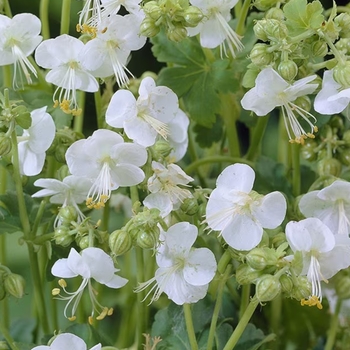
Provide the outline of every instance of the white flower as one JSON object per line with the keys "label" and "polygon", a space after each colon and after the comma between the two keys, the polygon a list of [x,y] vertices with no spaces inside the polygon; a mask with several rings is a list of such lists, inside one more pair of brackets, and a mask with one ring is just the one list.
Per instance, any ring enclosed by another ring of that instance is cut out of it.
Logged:
{"label": "white flower", "polygon": [[14,70],[13,85],[16,86],[16,79],[18,70],[21,77],[23,73],[29,85],[32,83],[30,73],[37,77],[36,70],[27,57],[32,54],[34,50],[42,40],[42,36],[39,35],[41,30],[41,22],[35,15],[28,13],[16,14],[12,19],[0,14],[0,66],[14,64]]}
{"label": "white flower", "polygon": [[84,43],[77,39],[65,34],[52,39],[46,40],[39,45],[35,53],[35,58],[38,65],[47,69],[52,69],[46,76],[46,81],[58,86],[54,93],[53,99],[56,107],[58,104],[65,113],[71,113],[78,116],[81,112],[77,103],[76,91],[80,90],[88,92],[95,92],[99,89],[99,85],[97,81],[86,68],[82,62],[83,52],[85,47]]}
{"label": "white flower", "polygon": [[301,300],[302,305],[317,306],[320,310],[322,307],[322,300],[321,281],[329,282],[326,280],[335,275],[337,272],[350,266],[350,242],[349,238],[343,235],[334,235],[326,225],[316,218],[308,218],[299,222],[289,222],[286,226],[286,237],[293,252],[300,251],[303,256],[303,269],[300,275],[306,275],[312,286],[312,293],[308,300]]}
{"label": "white flower", "polygon": [[279,192],[273,192],[265,196],[260,195],[252,190],[255,174],[252,168],[244,164],[234,164],[224,169],[217,180],[217,186],[210,195],[206,210],[206,222],[210,228],[220,232],[226,242],[233,248],[239,250],[249,250],[258,245],[262,238],[263,232],[263,228],[273,229],[280,225],[284,219],[286,211],[286,201],[283,195]]}
{"label": "white flower", "polygon": [[[62,300],[67,300],[68,302],[64,309],[64,316],[71,320],[75,320],[75,313],[84,290],[87,286],[92,305],[92,312],[89,318],[90,324],[96,311],[99,315],[95,319],[100,320],[112,314],[114,310],[107,307],[103,307],[96,299],[96,292],[92,285],[91,278],[99,283],[115,289],[122,287],[129,281],[115,274],[119,270],[115,268],[112,258],[102,250],[98,248],[91,247],[83,250],[80,255],[74,248],[71,248],[68,258],[59,259],[52,267],[51,272],[55,277],[60,277],[59,284],[67,296],[60,295],[60,288],[53,289],[52,294]],[[64,278],[73,278],[81,275],[82,281],[76,292],[68,292],[66,289],[67,284]],[[67,316],[67,311],[71,307],[70,316]]]}
{"label": "white flower", "polygon": [[[44,189],[40,190],[32,195],[32,197],[44,197],[51,196],[50,203],[61,204],[62,208],[68,206],[73,206],[76,210],[78,217],[77,221],[78,223],[82,222],[85,218],[84,214],[81,211],[77,204],[81,203],[86,200],[87,195],[91,186],[91,182],[89,179],[72,175],[66,177],[61,181],[54,179],[45,178],[39,179],[34,182],[34,185],[38,187],[43,187]],[[57,216],[55,222],[55,227],[61,225]]]}
{"label": "white flower", "polygon": [[299,203],[300,211],[307,217],[315,217],[319,219],[330,228],[331,231],[335,234],[342,234],[349,235],[350,231],[350,183],[345,181],[338,180],[321,190],[309,192],[302,197]]}
{"label": "white flower", "polygon": [[192,196],[191,192],[178,186],[185,186],[194,179],[189,176],[176,164],[170,164],[166,167],[160,163],[153,161],[152,166],[154,173],[148,180],[148,190],[152,193],[146,197],[143,203],[147,208],[158,208],[161,212],[161,216],[164,217],[168,215],[172,210],[177,210],[185,198],[191,198]]}
{"label": "white flower", "polygon": [[31,112],[32,123],[29,129],[24,130],[22,136],[18,136],[18,146],[20,169],[20,173],[24,175],[31,176],[39,174],[43,168],[46,155],[46,151],[50,146],[54,140],[56,128],[53,120],[50,114],[46,113],[46,106]]}
{"label": "white flower", "polygon": [[322,114],[330,115],[336,114],[344,111],[349,104],[350,100],[350,88],[345,89],[333,79],[333,70],[324,72],[323,78],[322,88],[316,96],[314,104],[314,110]]}
{"label": "white flower", "polygon": [[[318,84],[309,84],[316,78],[316,74],[299,80],[292,85],[285,81],[276,71],[271,68],[264,68],[258,75],[255,82],[255,87],[248,91],[241,100],[241,104],[244,109],[253,111],[259,116],[264,116],[277,107],[281,107],[286,127],[290,142],[303,143],[306,137],[314,138],[313,132],[317,132],[317,127],[313,125],[309,118],[312,118],[316,123],[316,120],[314,116],[300,107],[293,103],[298,97],[310,94],[317,88]],[[302,127],[298,121],[298,115],[310,126],[310,132],[306,132]]]}
{"label": "white flower", "polygon": [[157,300],[163,292],[175,303],[179,305],[186,303],[195,303],[206,296],[209,282],[215,277],[217,265],[214,255],[208,248],[192,248],[198,234],[197,227],[186,222],[180,222],[170,227],[167,232],[162,231],[160,237],[161,243],[156,255],[156,260],[159,267],[155,273],[155,277],[146,282],[140,284],[136,291],[139,292],[145,289],[152,284],[155,283],[145,297],[146,298],[154,291],[151,302]]}
{"label": "white flower", "polygon": [[166,140],[170,131],[168,124],[176,117],[179,110],[177,95],[170,89],[164,86],[157,86],[151,77],[147,77],[142,80],[139,90],[139,96],[137,100],[131,92],[127,90],[119,90],[113,95],[106,112],[106,122],[110,125],[117,128],[124,128],[126,135],[131,139],[145,147],[153,146],[159,134]]}
{"label": "white flower", "polygon": [[105,29],[97,32],[96,38],[89,41],[86,45],[81,59],[85,66],[92,72],[95,77],[103,78],[115,75],[117,82],[119,86],[127,85],[130,82],[126,72],[132,75],[126,66],[131,51],[138,50],[144,46],[146,38],[139,35],[139,31],[141,20],[138,16],[130,14],[123,16],[117,15],[107,19],[101,23],[101,27]]}
{"label": "white flower", "polygon": [[[87,346],[86,344],[82,339],[75,335],[70,333],[62,333],[57,335],[49,346],[40,345],[33,348],[30,350],[87,350]],[[90,350],[101,350],[101,344],[96,344],[98,345],[93,346]]]}
{"label": "white flower", "polygon": [[240,40],[240,36],[231,28],[228,22],[232,17],[230,12],[233,7],[237,4],[238,0],[191,0],[190,3],[200,9],[204,13],[204,18],[202,22],[200,22],[198,26],[194,28],[187,28],[189,35],[192,36],[199,33],[201,46],[207,48],[215,48],[220,45],[220,50],[222,56],[223,52],[227,56],[226,45],[234,58],[235,56],[235,51],[241,51],[244,47]]}
{"label": "white flower", "polygon": [[101,8],[101,4],[100,0],[84,0],[85,2],[83,8],[79,13],[79,23],[76,28],[78,32],[86,33],[95,36],[96,34],[96,28],[102,19]]}
{"label": "white flower", "polygon": [[78,140],[69,147],[66,153],[66,158],[70,173],[74,175],[90,178],[93,182],[87,197],[87,206],[97,208],[103,207],[105,202],[110,198],[111,191],[120,187],[133,186],[142,182],[145,176],[140,166],[144,165],[147,159],[147,152],[142,146],[131,143],[125,143],[122,137],[118,134],[112,131],[103,129],[99,129],[92,134],[88,139]]}

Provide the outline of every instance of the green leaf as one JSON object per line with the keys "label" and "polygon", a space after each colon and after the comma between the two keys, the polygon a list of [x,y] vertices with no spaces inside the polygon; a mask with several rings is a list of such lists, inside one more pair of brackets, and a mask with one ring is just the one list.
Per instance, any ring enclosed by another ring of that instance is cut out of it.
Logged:
{"label": "green leaf", "polygon": [[[292,0],[286,4],[283,9],[286,19],[286,24],[291,34],[298,35],[303,33],[307,30],[316,30],[320,28],[324,20],[324,16],[322,15],[323,7],[320,1],[316,0],[311,3],[307,3],[307,0]],[[311,32],[310,36],[313,34]]]}
{"label": "green leaf", "polygon": [[21,319],[17,319],[11,324],[10,333],[13,339],[17,342],[30,343],[34,341],[34,338],[33,333],[37,325],[37,320],[33,318],[23,318]]}
{"label": "green leaf", "polygon": [[195,140],[199,145],[199,146],[203,148],[210,148],[214,142],[219,142],[221,139],[223,135],[223,122],[221,118],[216,117],[216,120],[212,127],[210,128],[197,124],[194,126],[193,130],[196,134]]}
{"label": "green leaf", "polygon": [[245,350],[254,348],[255,345],[260,342],[266,337],[262,331],[262,330],[256,328],[253,324],[249,323],[248,324],[238,342],[235,348],[235,350]]}
{"label": "green leaf", "polygon": [[29,112],[25,113],[22,113],[18,115],[15,119],[17,124],[23,128],[23,129],[27,129],[31,126],[32,120]]}

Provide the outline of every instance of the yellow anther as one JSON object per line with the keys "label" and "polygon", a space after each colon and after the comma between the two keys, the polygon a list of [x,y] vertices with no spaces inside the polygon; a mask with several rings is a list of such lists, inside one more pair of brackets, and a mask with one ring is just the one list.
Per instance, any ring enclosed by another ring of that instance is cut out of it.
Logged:
{"label": "yellow anther", "polygon": [[318,297],[316,296],[311,296],[306,300],[307,299],[303,299],[301,300],[301,304],[302,306],[306,305],[311,307],[312,306],[317,306],[317,308],[321,310],[323,307]]}
{"label": "yellow anther", "polygon": [[94,38],[96,37],[97,29],[86,24],[84,24],[81,26],[80,27],[80,31],[78,29],[77,31],[79,32],[81,31],[83,33],[86,34],[90,35],[93,39]]}
{"label": "yellow anther", "polygon": [[109,311],[108,307],[104,307],[103,310],[100,315],[96,317],[97,320],[101,320],[103,319],[108,315],[108,311]]}
{"label": "yellow anther", "polygon": [[114,311],[113,308],[110,308],[107,313],[108,316],[111,316],[112,315]]}
{"label": "yellow anther", "polygon": [[54,103],[53,107],[55,108],[59,106],[59,104],[58,100],[55,100]]}
{"label": "yellow anther", "polygon": [[82,109],[80,108],[76,109],[71,110],[71,114],[74,116],[80,116],[82,112]]}
{"label": "yellow anther", "polygon": [[71,316],[73,317],[69,317],[68,320],[71,321],[75,321],[76,320],[76,316]]}
{"label": "yellow anther", "polygon": [[64,279],[60,279],[58,282],[59,285],[63,288],[67,287],[67,284],[65,280]]}
{"label": "yellow anther", "polygon": [[55,296],[59,295],[60,293],[60,289],[59,288],[56,288],[52,289],[52,295]]}
{"label": "yellow anther", "polygon": [[68,100],[64,100],[58,105],[60,105],[60,109],[65,113],[67,114],[71,114],[70,103]]}
{"label": "yellow anther", "polygon": [[92,325],[93,325],[93,317],[91,316],[89,316],[88,319],[89,324]]}

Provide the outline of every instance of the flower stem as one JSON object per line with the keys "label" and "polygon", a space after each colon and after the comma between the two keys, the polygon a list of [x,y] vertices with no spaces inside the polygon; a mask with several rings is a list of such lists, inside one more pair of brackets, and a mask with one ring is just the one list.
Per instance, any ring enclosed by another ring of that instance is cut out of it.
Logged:
{"label": "flower stem", "polygon": [[[42,286],[38,261],[32,242],[30,241],[31,237],[31,231],[30,224],[26,207],[19,167],[19,163],[17,139],[16,131],[14,130],[11,135],[12,145],[13,173],[13,179],[14,179],[18,203],[19,215],[25,240],[27,241],[27,245],[31,271],[32,279],[34,286],[34,295],[39,318],[43,331],[47,334],[50,332],[45,303],[43,287]],[[6,89],[5,94],[6,96]]]}
{"label": "flower stem", "polygon": [[99,89],[98,91],[94,93],[95,108],[96,112],[97,124],[98,128],[100,129],[105,127],[104,122],[104,118],[102,112],[102,102],[101,93]]}
{"label": "flower stem", "polygon": [[338,298],[336,305],[334,314],[333,314],[331,319],[330,328],[328,332],[328,335],[326,344],[324,348],[324,350],[332,350],[334,347],[334,345],[338,328],[338,321],[339,313],[341,309],[342,299]]}
{"label": "flower stem", "polygon": [[259,303],[255,295],[251,300],[243,315],[234,331],[223,349],[224,350],[230,350],[234,349],[235,346],[239,340],[244,331],[252,316],[255,310]]}
{"label": "flower stem", "polygon": [[249,148],[247,152],[246,157],[248,160],[254,160],[257,155],[257,153],[261,144],[264,134],[269,119],[268,116],[264,116],[266,117],[262,117],[258,118],[258,120],[253,132]]}
{"label": "flower stem", "polygon": [[63,0],[62,2],[61,15],[61,19],[60,34],[69,34],[70,21],[71,1],[72,0]]}
{"label": "flower stem", "polygon": [[279,349],[280,344],[279,340],[280,340],[279,334],[280,335],[281,316],[282,304],[282,298],[279,294],[276,298],[271,301],[271,313],[270,320],[271,328],[272,332],[276,334],[276,340],[270,345],[272,349]]}
{"label": "flower stem", "polygon": [[232,265],[228,265],[226,268],[225,272],[221,277],[218,288],[217,292],[216,301],[214,309],[210,327],[208,338],[207,346],[207,350],[211,350],[213,345],[215,334],[217,321],[221,307],[222,302],[223,292],[225,285],[231,273]]}
{"label": "flower stem", "polygon": [[46,40],[50,38],[49,18],[49,1],[51,0],[41,0],[40,3],[39,14],[40,12],[40,17],[42,25],[42,32],[43,40]]}
{"label": "flower stem", "polygon": [[238,157],[222,156],[210,156],[203,158],[195,161],[185,168],[186,175],[187,174],[189,174],[193,172],[198,168],[203,165],[211,163],[224,163],[224,162],[232,164],[237,163],[242,163],[247,164],[254,168],[254,163],[246,159]]}
{"label": "flower stem", "polygon": [[245,0],[242,7],[240,12],[236,29],[236,33],[240,35],[243,35],[245,31],[245,23],[250,6],[251,2],[251,0]]}
{"label": "flower stem", "polygon": [[239,319],[241,320],[249,303],[250,297],[250,284],[248,284],[242,286],[241,301],[240,308]]}
{"label": "flower stem", "polygon": [[0,321],[0,331],[12,350],[20,350],[15,343],[8,330],[7,327],[5,327]]}
{"label": "flower stem", "polygon": [[73,117],[73,130],[77,132],[82,133],[83,131],[83,127],[85,108],[85,101],[86,95],[84,91],[78,91],[78,105],[80,109],[81,107],[81,114]]}
{"label": "flower stem", "polygon": [[11,66],[9,65],[4,65],[3,68],[3,79],[4,87],[11,88],[12,86],[12,77]]}
{"label": "flower stem", "polygon": [[298,144],[291,144],[292,158],[292,172],[293,174],[292,181],[293,194],[296,198],[300,193],[301,187],[301,183],[300,162],[300,145]]}
{"label": "flower stem", "polygon": [[[137,343],[139,347],[141,343],[142,345],[143,334],[146,330],[146,306],[143,301],[144,297],[144,291],[142,291],[137,294],[138,307],[135,309],[137,313]],[[145,267],[144,261],[143,250],[139,247],[135,247],[136,254],[137,274],[137,278],[138,282],[144,281],[144,265]]]}
{"label": "flower stem", "polygon": [[4,0],[4,11],[5,15],[11,18],[12,16],[12,12],[9,4],[9,0]]}
{"label": "flower stem", "polygon": [[191,348],[191,350],[198,350],[198,346],[195,334],[192,317],[191,309],[191,305],[187,303],[186,302],[183,306],[184,313],[186,326]]}

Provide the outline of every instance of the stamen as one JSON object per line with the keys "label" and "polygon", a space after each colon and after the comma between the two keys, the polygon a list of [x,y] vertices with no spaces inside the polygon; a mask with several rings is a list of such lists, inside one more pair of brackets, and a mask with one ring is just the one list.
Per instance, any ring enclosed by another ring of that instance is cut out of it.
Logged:
{"label": "stamen", "polygon": [[141,113],[137,116],[141,118],[146,122],[162,137],[166,140],[170,132],[168,125],[153,117],[149,115],[144,113]]}

